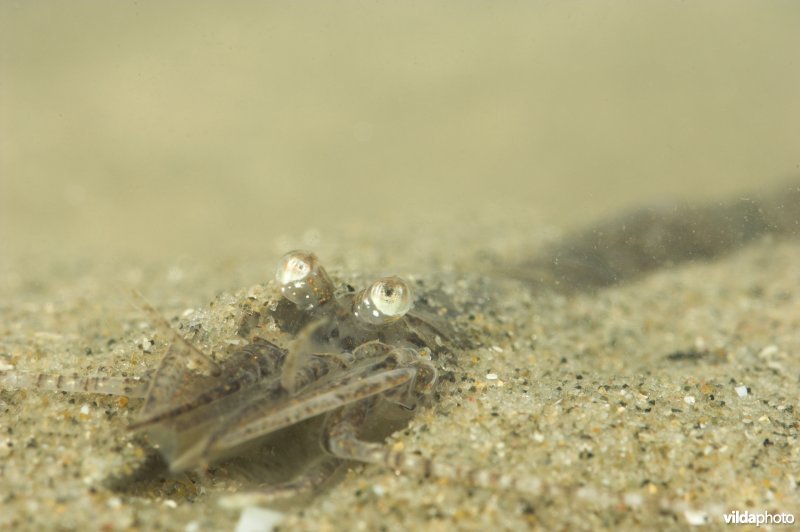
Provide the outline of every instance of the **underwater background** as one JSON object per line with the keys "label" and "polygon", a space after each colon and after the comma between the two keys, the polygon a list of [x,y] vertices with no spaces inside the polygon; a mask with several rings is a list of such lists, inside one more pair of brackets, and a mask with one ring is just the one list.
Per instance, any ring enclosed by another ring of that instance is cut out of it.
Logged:
{"label": "underwater background", "polygon": [[0,247],[7,258],[19,253],[81,257],[90,254],[185,256],[235,255],[286,233],[348,225],[388,226],[439,215],[531,211],[553,224],[577,226],[642,202],[714,198],[755,189],[800,174],[800,65],[794,52],[800,48],[800,6],[793,2],[710,1],[701,3],[643,2],[294,2],[42,2],[3,2],[0,6]]}

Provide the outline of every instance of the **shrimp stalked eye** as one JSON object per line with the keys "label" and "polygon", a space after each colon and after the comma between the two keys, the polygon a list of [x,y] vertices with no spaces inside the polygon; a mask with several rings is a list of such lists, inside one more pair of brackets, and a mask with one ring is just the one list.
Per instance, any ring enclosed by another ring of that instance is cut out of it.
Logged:
{"label": "shrimp stalked eye", "polygon": [[357,294],[354,299],[353,308],[354,315],[363,322],[375,325],[380,325],[394,321],[405,315],[411,307],[412,301],[412,295],[410,287],[407,282],[398,277],[387,277],[374,282],[370,287]]}
{"label": "shrimp stalked eye", "polygon": [[295,250],[284,255],[279,262],[276,273],[276,279],[280,286],[282,295],[302,309],[312,309],[331,299],[333,292],[333,285],[326,272],[313,253]]}

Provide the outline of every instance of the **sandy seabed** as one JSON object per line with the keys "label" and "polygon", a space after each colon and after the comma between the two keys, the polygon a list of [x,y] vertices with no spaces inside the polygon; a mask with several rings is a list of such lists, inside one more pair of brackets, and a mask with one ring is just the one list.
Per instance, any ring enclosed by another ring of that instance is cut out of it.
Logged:
{"label": "sandy seabed", "polygon": [[[364,233],[312,236],[320,255],[334,274],[353,279],[353,272],[382,274],[388,266],[450,293],[465,305],[474,346],[460,351],[452,380],[441,383],[437,400],[387,440],[389,445],[463,466],[484,468],[528,480],[538,487],[532,493],[476,488],[464,483],[399,475],[380,467],[355,465],[316,497],[279,510],[283,530],[510,529],[544,528],[595,529],[646,527],[681,529],[688,524],[722,524],[725,512],[740,511],[799,514],[798,377],[800,370],[800,245],[770,237],[717,260],[684,264],[608,288],[567,296],[493,276],[486,265],[516,259],[521,247],[534,248],[554,235],[472,222],[443,238],[443,232],[398,232],[376,247]],[[231,530],[241,521],[242,509],[222,507],[220,500],[243,489],[237,479],[219,470],[170,475],[151,465],[153,453],[146,440],[125,430],[138,404],[135,399],[24,390],[0,392],[0,526],[14,529],[187,530]],[[24,270],[6,268],[0,312],[0,362],[7,368],[69,373],[135,375],[156,364],[163,348],[162,340],[116,286],[121,282],[139,288],[167,318],[200,325],[205,332],[202,348],[213,351],[235,336],[235,323],[222,317],[256,287],[267,289],[269,267],[258,257],[214,266],[149,263],[146,268],[38,264]]]}

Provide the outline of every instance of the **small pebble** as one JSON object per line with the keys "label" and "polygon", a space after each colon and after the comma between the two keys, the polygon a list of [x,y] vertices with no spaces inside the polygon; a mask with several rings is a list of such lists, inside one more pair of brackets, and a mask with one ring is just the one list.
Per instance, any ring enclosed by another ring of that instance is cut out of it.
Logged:
{"label": "small pebble", "polygon": [[695,526],[703,525],[709,523],[709,518],[707,513],[703,511],[699,510],[686,510],[684,514],[688,524]]}
{"label": "small pebble", "polygon": [[109,508],[115,509],[121,507],[122,503],[121,499],[117,497],[112,497],[107,500],[106,503]]}
{"label": "small pebble", "polygon": [[745,397],[748,395],[748,391],[746,386],[738,386],[734,388],[736,392],[739,397]]}
{"label": "small pebble", "polygon": [[689,395],[684,397],[684,402],[687,404],[691,405],[695,404],[696,401],[694,396]]}
{"label": "small pebble", "polygon": [[643,496],[638,493],[630,492],[624,494],[624,500],[625,504],[629,507],[634,508],[641,506],[643,502]]}
{"label": "small pebble", "polygon": [[705,339],[702,337],[698,336],[695,340],[695,348],[696,350],[701,352],[706,350],[707,346]]}
{"label": "small pebble", "polygon": [[486,379],[489,380],[496,380],[498,379],[498,375],[495,373],[489,373],[486,375]]}
{"label": "small pebble", "polygon": [[775,355],[780,351],[777,345],[772,344],[765,347],[760,351],[758,356],[764,358],[769,358]]}
{"label": "small pebble", "polygon": [[282,513],[254,506],[249,506],[243,510],[235,528],[235,532],[272,532],[278,524],[284,520],[284,514]]}

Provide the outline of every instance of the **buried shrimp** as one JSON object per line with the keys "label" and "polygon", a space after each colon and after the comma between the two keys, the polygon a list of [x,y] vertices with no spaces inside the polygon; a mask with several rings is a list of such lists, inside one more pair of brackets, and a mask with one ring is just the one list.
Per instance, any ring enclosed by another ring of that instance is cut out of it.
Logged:
{"label": "buried shrimp", "polygon": [[[30,373],[12,370],[0,372],[0,387],[10,389],[32,389],[117,395],[142,399],[142,405],[130,428],[147,434],[173,472],[205,468],[214,464],[238,463],[244,470],[260,471],[254,464],[269,455],[267,469],[281,470],[267,482],[258,482],[258,493],[267,497],[291,495],[318,487],[344,463],[357,462],[382,465],[400,473],[421,477],[444,478],[480,487],[503,488],[530,492],[539,490],[539,484],[522,481],[494,471],[456,466],[396,450],[362,438],[365,427],[382,424],[387,406],[408,414],[430,399],[458,341],[452,327],[441,316],[443,308],[434,309],[419,297],[417,307],[410,283],[399,277],[383,277],[357,293],[350,285],[337,286],[312,252],[294,251],[282,257],[277,268],[275,297],[261,309],[275,334],[254,335],[248,344],[218,360],[206,354],[176,332],[154,309],[141,300],[140,305],[156,327],[172,339],[156,369],[139,377],[88,377]],[[300,467],[282,468],[280,453],[301,454]],[[244,329],[264,330],[251,325]]]}

